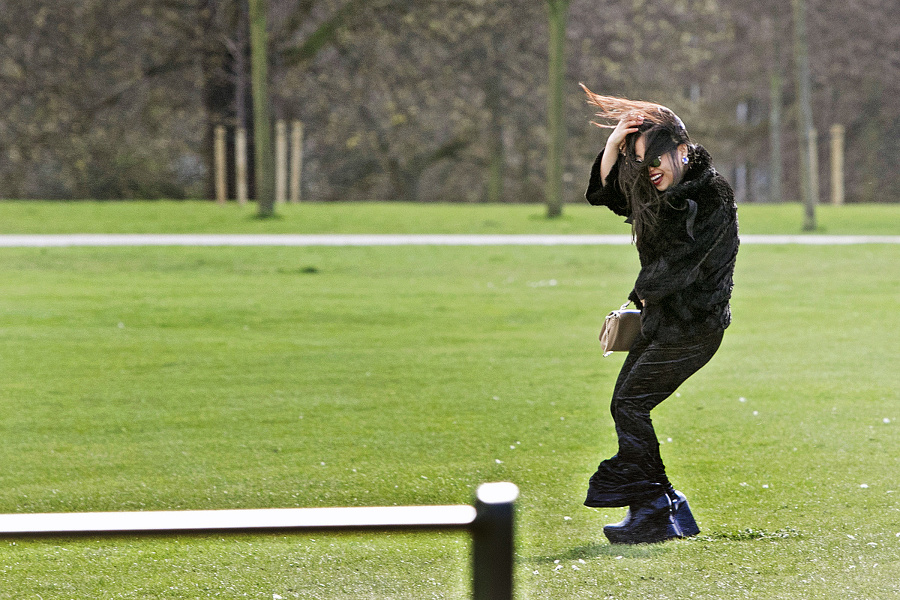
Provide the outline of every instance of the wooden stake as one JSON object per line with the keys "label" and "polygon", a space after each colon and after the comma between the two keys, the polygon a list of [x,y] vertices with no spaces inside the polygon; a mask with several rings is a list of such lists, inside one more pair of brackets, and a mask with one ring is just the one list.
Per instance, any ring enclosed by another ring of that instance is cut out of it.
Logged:
{"label": "wooden stake", "polygon": [[297,119],[292,122],[291,139],[291,170],[290,201],[293,203],[299,203],[301,199],[301,185],[303,154],[303,123]]}
{"label": "wooden stake", "polygon": [[275,200],[276,204],[281,204],[286,201],[287,189],[287,139],[286,124],[284,120],[278,120],[276,123],[276,189]]}
{"label": "wooden stake", "polygon": [[844,151],[845,129],[843,125],[836,124],[831,127],[831,201],[833,205],[843,205],[845,200],[844,177]]}
{"label": "wooden stake", "polygon": [[224,126],[218,125],[214,131],[214,152],[215,174],[215,185],[216,201],[221,204],[226,203],[227,199],[226,157],[226,130]]}
{"label": "wooden stake", "polygon": [[236,196],[237,200],[240,205],[245,205],[248,199],[248,168],[247,145],[247,131],[245,127],[240,127],[236,129],[235,138],[235,152],[236,174]]}
{"label": "wooden stake", "polygon": [[812,200],[813,204],[818,204],[820,198],[818,158],[818,140],[816,128],[811,128],[808,135],[809,169],[810,185]]}

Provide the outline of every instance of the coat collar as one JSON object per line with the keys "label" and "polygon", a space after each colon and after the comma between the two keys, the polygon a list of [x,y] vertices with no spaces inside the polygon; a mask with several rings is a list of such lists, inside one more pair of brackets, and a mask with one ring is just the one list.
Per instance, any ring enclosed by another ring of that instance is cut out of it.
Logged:
{"label": "coat collar", "polygon": [[666,195],[670,202],[685,199],[695,198],[699,189],[707,185],[710,179],[717,174],[712,165],[712,159],[707,150],[702,145],[695,145],[691,154],[691,162],[689,167],[681,181],[667,190]]}
{"label": "coat collar", "polygon": [[712,166],[711,156],[701,145],[695,145],[691,154],[691,163],[682,180],[668,190],[665,195],[669,205],[676,210],[685,211],[685,233],[694,240],[694,226],[698,211],[698,201],[710,182],[718,174]]}

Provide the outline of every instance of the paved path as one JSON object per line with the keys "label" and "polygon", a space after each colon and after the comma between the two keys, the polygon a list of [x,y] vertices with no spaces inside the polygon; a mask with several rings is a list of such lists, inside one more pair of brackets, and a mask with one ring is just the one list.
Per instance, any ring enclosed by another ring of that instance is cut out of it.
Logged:
{"label": "paved path", "polygon": [[[0,235],[0,248],[29,247],[50,247],[161,246],[393,246],[416,245],[467,246],[514,245],[551,246],[562,245],[626,245],[631,243],[630,235],[477,235],[455,234],[411,234],[403,235],[381,234],[116,234],[84,234],[20,235]],[[741,244],[855,245],[860,244],[900,244],[900,236],[808,235],[757,235],[747,234],[741,236]]]}

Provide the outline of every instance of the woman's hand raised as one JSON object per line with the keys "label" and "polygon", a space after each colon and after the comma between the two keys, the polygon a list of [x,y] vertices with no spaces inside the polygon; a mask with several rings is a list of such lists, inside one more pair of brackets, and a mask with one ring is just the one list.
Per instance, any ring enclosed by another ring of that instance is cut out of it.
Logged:
{"label": "woman's hand raised", "polygon": [[602,179],[603,185],[606,185],[606,180],[613,167],[616,163],[620,153],[623,149],[626,136],[630,134],[638,131],[639,126],[643,123],[644,119],[642,115],[635,113],[628,113],[620,119],[619,123],[615,127],[607,140],[604,153],[602,158],[600,174]]}
{"label": "woman's hand raised", "polygon": [[641,114],[629,113],[621,118],[616,127],[615,127],[607,140],[606,147],[607,152],[613,151],[616,155],[623,149],[626,136],[632,133],[637,132],[640,125],[643,124],[644,118]]}

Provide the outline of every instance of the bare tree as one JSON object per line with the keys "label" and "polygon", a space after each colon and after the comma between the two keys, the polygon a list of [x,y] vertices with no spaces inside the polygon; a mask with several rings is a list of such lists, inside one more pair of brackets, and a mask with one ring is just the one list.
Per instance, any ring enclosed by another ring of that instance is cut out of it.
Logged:
{"label": "bare tree", "polygon": [[258,206],[258,214],[262,217],[268,217],[274,214],[275,197],[274,193],[275,179],[271,129],[269,83],[268,79],[269,65],[266,0],[249,0],[249,17],[251,52],[251,77],[253,96],[254,122],[253,132],[255,155],[255,183]]}
{"label": "bare tree", "polygon": [[[802,62],[791,60],[792,22],[776,0],[649,3],[615,0],[600,5],[584,0],[489,3],[479,0],[267,0],[267,84],[274,113],[304,122],[304,197],[322,200],[381,199],[420,201],[526,201],[547,203],[549,214],[574,195],[570,182],[582,179],[601,144],[577,82],[603,92],[658,101],[678,111],[697,140],[710,147],[719,169],[742,185],[747,201],[777,196],[780,165],[785,198],[799,198],[804,124],[799,123],[802,85],[787,74]],[[34,0],[16,5],[0,0],[0,100],[5,110],[0,126],[0,194],[7,197],[77,198],[210,197],[211,177],[213,126],[249,123],[257,116],[244,92],[251,54],[240,23],[243,0]],[[895,0],[837,3],[808,0],[809,101],[816,125],[823,131],[842,124],[846,132],[846,201],[900,200],[888,178],[900,165],[900,26],[878,16],[891,13]],[[819,180],[830,186],[826,160],[821,160]],[[551,15],[568,16],[563,27],[550,28]],[[566,51],[550,55],[551,35]]]}
{"label": "bare tree", "polygon": [[819,199],[815,197],[813,181],[816,176],[812,171],[814,162],[812,154],[817,151],[812,143],[813,121],[813,114],[811,92],[811,80],[806,22],[806,0],[792,0],[794,24],[794,46],[795,72],[799,94],[798,110],[799,110],[798,126],[800,130],[798,137],[801,141],[799,150],[803,201],[805,209],[803,230],[815,230],[816,226],[815,209]]}
{"label": "bare tree", "polygon": [[563,195],[563,154],[565,145],[564,100],[565,64],[565,48],[568,0],[548,0],[549,24],[548,121],[548,147],[546,191],[548,217],[558,217],[562,215]]}

